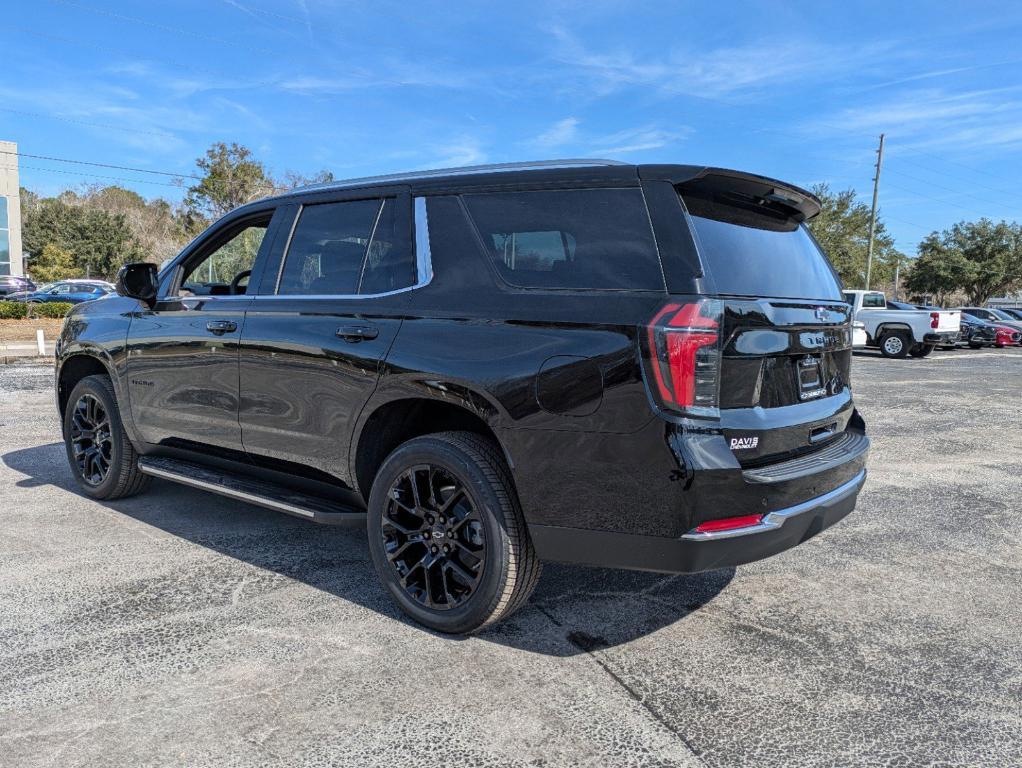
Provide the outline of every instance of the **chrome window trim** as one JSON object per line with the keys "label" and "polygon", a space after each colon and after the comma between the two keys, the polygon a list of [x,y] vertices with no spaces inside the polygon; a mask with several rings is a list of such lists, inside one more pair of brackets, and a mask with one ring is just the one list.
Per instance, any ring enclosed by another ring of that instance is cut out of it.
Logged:
{"label": "chrome window trim", "polygon": [[789,519],[809,511],[820,505],[836,500],[855,491],[865,481],[866,469],[862,469],[853,478],[829,492],[793,506],[767,513],[759,523],[750,526],[720,531],[698,532],[694,529],[681,536],[681,539],[689,541],[712,541],[762,533],[778,529]]}
{"label": "chrome window trim", "polygon": [[431,255],[427,209],[425,197],[414,197],[414,221],[415,235],[414,240],[417,276],[416,285],[421,287],[430,283],[433,277]]}

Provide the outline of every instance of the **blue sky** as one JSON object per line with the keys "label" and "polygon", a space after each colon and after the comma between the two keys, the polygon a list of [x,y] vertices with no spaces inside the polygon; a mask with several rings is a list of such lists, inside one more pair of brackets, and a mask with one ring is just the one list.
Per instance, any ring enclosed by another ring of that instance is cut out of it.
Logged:
{"label": "blue sky", "polygon": [[[116,2],[112,0],[33,0],[6,8],[4,74],[0,82],[0,139],[16,140],[21,152],[186,174],[213,140],[237,141],[251,147],[273,172],[330,170],[340,177],[440,166],[562,157],[610,157],[636,162],[679,162],[740,168],[806,185],[824,181],[839,189],[853,187],[868,201],[878,133],[887,133],[880,208],[901,249],[911,254],[922,235],[960,219],[1022,217],[1022,44],[1022,4],[976,2],[637,3],[596,0],[504,3],[344,2],[340,0],[203,0]],[[171,178],[22,157],[22,185],[46,193],[109,176],[147,196],[182,197]]]}

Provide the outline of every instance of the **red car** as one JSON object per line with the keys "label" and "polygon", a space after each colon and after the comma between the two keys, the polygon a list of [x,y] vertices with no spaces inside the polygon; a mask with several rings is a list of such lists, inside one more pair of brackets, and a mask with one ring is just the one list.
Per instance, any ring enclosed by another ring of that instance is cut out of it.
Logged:
{"label": "red car", "polygon": [[1022,332],[1009,327],[997,325],[995,329],[996,330],[995,345],[998,349],[1008,346],[1022,345]]}

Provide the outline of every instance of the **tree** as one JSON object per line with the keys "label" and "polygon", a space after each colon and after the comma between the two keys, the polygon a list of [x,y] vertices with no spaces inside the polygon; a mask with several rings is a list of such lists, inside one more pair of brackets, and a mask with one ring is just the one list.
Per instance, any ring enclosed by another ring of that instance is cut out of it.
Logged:
{"label": "tree", "polygon": [[71,254],[77,275],[112,278],[121,265],[127,262],[142,260],[145,255],[135,240],[123,214],[112,214],[67,201],[72,197],[66,195],[59,198],[40,199],[22,218],[24,248],[29,254],[29,270],[48,244],[53,245]]}
{"label": "tree", "polygon": [[910,294],[920,295],[933,294],[939,305],[946,305],[951,295],[971,280],[974,265],[960,253],[945,247],[937,233],[932,233],[918,245],[918,256],[911,265],[905,285]]}
{"label": "tree", "polygon": [[[809,222],[809,227],[844,283],[850,287],[864,287],[867,267],[869,228],[871,212],[870,206],[857,200],[855,191],[850,189],[834,194],[826,184],[817,184],[812,191],[821,201],[821,212]],[[906,263],[906,257],[895,248],[893,238],[888,234],[878,214],[874,236],[874,259],[871,278],[874,284],[891,283],[893,279],[896,265]]]}
{"label": "tree", "polygon": [[74,277],[77,271],[72,254],[52,243],[47,243],[43,248],[40,254],[30,264],[30,275],[36,283],[47,283]]}
{"label": "tree", "polygon": [[334,181],[334,176],[332,172],[323,170],[311,176],[307,176],[294,171],[285,171],[283,175],[276,181],[275,186],[279,191],[284,192],[311,185],[318,184],[322,184]]}
{"label": "tree", "polygon": [[119,186],[88,186],[82,194],[75,196],[77,204],[91,209],[104,211],[113,215],[123,215],[134,238],[144,255],[145,260],[160,264],[176,255],[195,233],[188,231],[190,223],[183,206],[174,207],[164,199],[147,200],[135,192]]}
{"label": "tree", "polygon": [[188,189],[185,204],[193,214],[209,219],[216,219],[243,204],[273,192],[274,184],[267,174],[263,164],[253,159],[250,149],[235,143],[216,142],[207,150],[205,156],[198,159],[196,165],[201,174],[199,181]]}
{"label": "tree", "polygon": [[981,305],[994,296],[1022,284],[1022,228],[1018,223],[1002,221],[997,224],[985,218],[975,222],[959,222],[943,232],[930,234],[919,246],[920,262],[925,258],[919,278],[914,277],[919,264],[913,268],[913,286],[920,284],[946,285],[948,280],[954,282],[953,289],[963,289],[972,305]]}

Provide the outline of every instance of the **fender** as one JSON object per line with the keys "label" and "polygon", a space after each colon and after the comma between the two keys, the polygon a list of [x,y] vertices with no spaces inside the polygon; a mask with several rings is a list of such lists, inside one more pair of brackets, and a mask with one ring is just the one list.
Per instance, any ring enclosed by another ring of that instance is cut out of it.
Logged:
{"label": "fender", "polygon": [[[419,373],[406,375],[392,374],[381,377],[379,385],[363,406],[353,429],[348,453],[349,457],[348,475],[353,481],[356,476],[355,464],[359,445],[366,423],[382,407],[401,400],[429,400],[458,407],[481,419],[497,436],[510,422],[507,412],[495,397],[474,383],[440,379]],[[497,438],[510,466],[514,466],[513,461],[503,441]]]}
{"label": "fender", "polygon": [[105,299],[78,305],[66,319],[56,347],[55,383],[55,397],[59,410],[59,381],[63,367],[70,359],[83,356],[98,360],[106,370],[112,381],[120,413],[122,423],[129,438],[136,448],[141,444],[132,418],[129,393],[124,379],[127,357],[127,338],[132,314],[139,307],[136,300],[113,296]]}
{"label": "fender", "polygon": [[877,326],[875,335],[873,337],[874,341],[877,341],[886,331],[893,330],[902,330],[908,332],[913,341],[915,341],[915,333],[911,326],[905,323],[901,323],[894,321],[896,322],[883,322]]}

